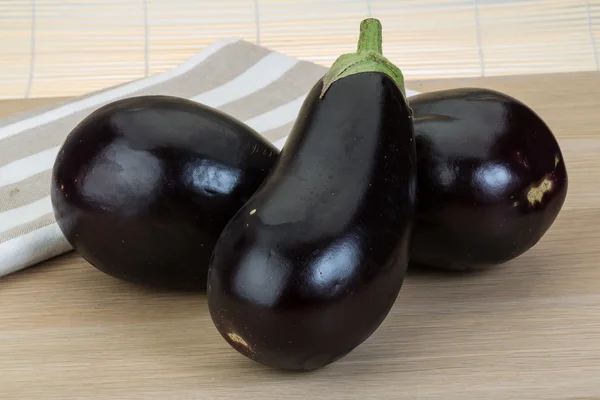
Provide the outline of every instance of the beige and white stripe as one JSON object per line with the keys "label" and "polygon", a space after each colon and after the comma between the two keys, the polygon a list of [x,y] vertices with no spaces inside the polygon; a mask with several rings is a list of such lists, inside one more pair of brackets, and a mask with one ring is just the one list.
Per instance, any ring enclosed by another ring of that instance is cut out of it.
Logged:
{"label": "beige and white stripe", "polygon": [[221,38],[234,36],[297,58],[327,66],[340,54],[353,48],[358,22],[369,15],[381,19],[386,33],[385,49],[387,57],[401,66],[409,80],[417,78],[480,76],[590,70],[600,70],[600,0],[232,0],[2,0],[0,4],[0,98],[80,95],[169,70],[190,57],[199,49]]}

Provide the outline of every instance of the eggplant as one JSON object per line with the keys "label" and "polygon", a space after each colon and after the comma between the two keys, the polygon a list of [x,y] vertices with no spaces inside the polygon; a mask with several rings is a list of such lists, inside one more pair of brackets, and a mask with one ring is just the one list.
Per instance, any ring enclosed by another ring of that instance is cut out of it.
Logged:
{"label": "eggplant", "polygon": [[414,123],[417,149],[418,191],[417,221],[413,234],[410,269],[423,266],[453,270],[477,270],[506,262],[522,254],[536,244],[553,224],[563,205],[567,194],[568,178],[564,159],[554,134],[543,120],[524,103],[510,96],[490,89],[462,88],[421,94],[410,97],[410,105],[416,115]]}
{"label": "eggplant", "polygon": [[362,21],[358,52],[340,56],[321,80],[314,84],[303,104],[285,147],[266,180],[228,224],[216,244],[208,275],[208,305],[213,322],[225,341],[240,353],[257,362],[274,368],[288,370],[313,370],[334,362],[350,352],[370,336],[383,321],[399,294],[407,267],[412,226],[416,215],[416,152],[411,111],[406,100],[401,72],[381,55],[381,26],[376,19]]}
{"label": "eggplant", "polygon": [[277,149],[252,129],[235,119],[215,109],[179,97],[152,95],[118,100],[97,109],[80,122],[69,134],[57,155],[52,172],[51,197],[55,217],[62,232],[73,248],[96,268],[111,276],[139,284],[165,289],[199,291],[205,291],[207,271],[214,244],[226,224],[262,183],[278,155]]}

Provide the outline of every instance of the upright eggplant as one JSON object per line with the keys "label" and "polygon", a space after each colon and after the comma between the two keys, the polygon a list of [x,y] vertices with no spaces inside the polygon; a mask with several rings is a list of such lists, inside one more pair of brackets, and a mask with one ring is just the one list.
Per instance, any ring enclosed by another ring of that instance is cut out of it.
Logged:
{"label": "upright eggplant", "polygon": [[341,56],[322,79],[315,84],[302,106],[286,146],[265,182],[228,224],[216,244],[208,275],[208,302],[211,316],[219,332],[232,347],[253,360],[276,368],[292,370],[309,370],[319,368],[346,355],[370,336],[385,318],[396,299],[404,279],[416,204],[416,155],[411,111],[406,101],[401,72],[381,55],[381,26],[376,19],[362,21],[358,52]]}
{"label": "upright eggplant", "polygon": [[481,268],[505,262],[518,256],[536,244],[553,223],[562,207],[567,193],[568,179],[564,160],[557,140],[545,122],[528,106],[510,96],[488,89],[465,88],[426,93],[410,97],[410,104],[415,114],[415,131],[418,161],[418,215],[411,248],[411,267],[422,265],[439,268],[468,270]]}
{"label": "upright eggplant", "polygon": [[68,136],[57,156],[53,170],[51,194],[55,217],[61,230],[76,251],[98,269],[112,276],[132,282],[169,289],[205,290],[208,267],[213,247],[224,226],[264,180],[277,157],[277,149],[252,129],[226,114],[192,101],[170,96],[140,96],[116,101],[97,109],[76,126]]}

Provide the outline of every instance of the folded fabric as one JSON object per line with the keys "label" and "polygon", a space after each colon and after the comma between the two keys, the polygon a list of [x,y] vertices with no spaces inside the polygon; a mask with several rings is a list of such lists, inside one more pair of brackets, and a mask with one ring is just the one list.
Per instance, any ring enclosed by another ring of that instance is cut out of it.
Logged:
{"label": "folded fabric", "polygon": [[[51,169],[59,149],[66,136],[80,121],[97,108],[118,99],[142,95],[162,94],[183,97],[217,108],[241,120],[281,148],[308,91],[326,71],[325,67],[286,56],[238,39],[227,39],[210,45],[179,66],[164,73],[85,96],[67,102],[14,115],[0,121],[0,277],[71,250],[54,219],[50,198]],[[408,96],[417,93],[407,89]]]}

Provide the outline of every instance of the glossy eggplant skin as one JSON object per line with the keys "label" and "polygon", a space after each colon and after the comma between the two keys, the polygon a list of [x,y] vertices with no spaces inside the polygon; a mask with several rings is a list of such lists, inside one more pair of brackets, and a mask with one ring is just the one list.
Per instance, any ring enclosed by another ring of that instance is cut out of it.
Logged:
{"label": "glossy eggplant skin", "polygon": [[319,368],[344,356],[368,338],[385,318],[399,293],[407,266],[411,232],[416,210],[416,157],[412,121],[406,101],[396,83],[383,73],[367,72],[346,77],[334,83],[323,98],[319,97],[323,84],[321,79],[312,89],[303,105],[284,149],[266,181],[228,224],[216,245],[208,277],[208,303],[213,322],[226,341],[239,352],[256,361],[278,369],[307,370]]}
{"label": "glossy eggplant skin", "polygon": [[200,291],[205,290],[208,267],[214,244],[226,224],[264,180],[278,155],[277,149],[250,128],[226,114],[186,99],[169,96],[141,96],[116,101],[94,111],[73,129],[60,150],[53,168],[51,195],[55,217],[61,230],[75,250],[98,269],[116,278],[164,289]]}
{"label": "glossy eggplant skin", "polygon": [[410,98],[410,104],[415,114],[415,131],[418,161],[418,215],[411,248],[411,268],[423,265],[436,268],[463,270],[481,269],[511,260],[534,246],[554,222],[565,200],[568,186],[568,178],[562,153],[555,137],[543,120],[525,104],[509,96],[490,89],[463,88],[419,94]]}

